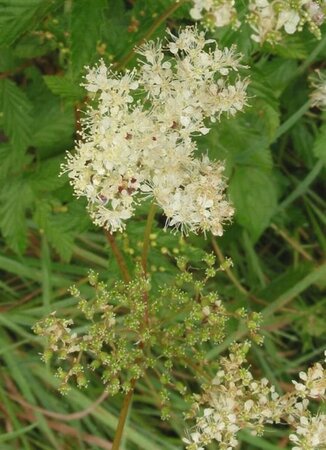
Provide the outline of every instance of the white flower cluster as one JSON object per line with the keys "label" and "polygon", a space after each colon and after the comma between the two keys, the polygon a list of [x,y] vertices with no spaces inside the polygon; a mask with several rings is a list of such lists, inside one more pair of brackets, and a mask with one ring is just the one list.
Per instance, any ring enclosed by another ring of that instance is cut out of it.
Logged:
{"label": "white flower cluster", "polygon": [[249,0],[249,14],[247,19],[253,31],[252,39],[261,44],[266,41],[273,44],[282,39],[282,31],[288,34],[293,34],[298,31],[302,31],[303,27],[307,24],[308,28],[317,38],[321,38],[321,33],[319,27],[324,21],[324,17],[323,4],[325,7],[325,1],[295,0]]}
{"label": "white flower cluster", "polygon": [[293,381],[293,383],[298,394],[302,397],[318,398],[322,398],[325,396],[326,384],[326,371],[320,363],[316,363],[315,365],[309,368],[307,372],[300,372],[299,375],[301,382]]}
{"label": "white flower cluster", "polygon": [[77,196],[87,196],[90,214],[95,223],[106,228],[111,232],[124,229],[126,220],[132,216],[137,205],[141,200],[150,197],[162,208],[167,218],[167,224],[184,232],[210,231],[216,235],[222,235],[222,224],[232,218],[233,210],[225,196],[226,183],[222,174],[225,167],[220,163],[210,161],[206,156],[200,159],[194,158],[197,147],[193,137],[208,133],[207,120],[215,121],[224,113],[232,116],[246,105],[246,89],[248,82],[239,77],[240,57],[233,48],[219,49],[214,40],[206,40],[204,33],[192,27],[186,27],[165,46],[160,42],[149,42],[137,51],[142,56],[137,69],[120,76],[115,74],[102,62],[96,67],[88,70],[86,88],[94,98],[95,106],[90,106],[82,123],[83,130],[75,154],[69,154],[64,168],[68,173]]}
{"label": "white flower cluster", "polygon": [[[274,44],[282,39],[283,31],[288,34],[293,34],[298,31],[302,31],[303,27],[307,25],[309,29],[318,39],[322,36],[319,28],[325,20],[326,0],[247,0],[247,12],[244,16],[246,22],[248,22],[253,31],[252,39],[261,44],[267,42]],[[205,23],[211,26],[220,27],[227,25],[239,26],[240,22],[237,18],[237,11],[233,0],[228,1],[224,0],[192,0],[193,6],[190,12],[191,17],[196,20],[203,19]]]}
{"label": "white flower cluster", "polygon": [[326,448],[326,414],[320,414],[315,417],[307,416],[302,416],[296,426],[295,434],[290,434],[290,439],[295,445],[291,450],[314,450],[318,449],[322,450]]}
{"label": "white flower cluster", "polygon": [[239,26],[240,23],[237,18],[237,11],[235,7],[235,0],[193,0],[193,6],[190,12],[191,17],[196,20],[200,20],[203,19],[209,28],[216,27],[221,27],[226,26],[231,24],[235,27]]}
{"label": "white flower cluster", "polygon": [[196,424],[195,429],[185,441],[189,450],[202,450],[213,441],[217,441],[220,450],[231,450],[238,446],[237,432],[242,429],[249,429],[252,434],[263,434],[265,424],[286,422],[295,430],[295,434],[291,434],[290,439],[295,445],[292,450],[307,450],[322,449],[326,443],[326,415],[311,416],[308,408],[309,402],[308,398],[325,399],[326,381],[326,371],[319,362],[309,369],[307,373],[301,371],[300,376],[302,383],[295,382],[295,391],[281,396],[276,392],[275,387],[270,385],[267,379],[255,380],[249,369],[243,366],[246,361],[246,354],[251,344],[247,342],[242,344],[233,344],[229,357],[221,359],[221,368],[212,382],[204,391],[201,396],[195,396],[195,400],[190,417],[196,417]]}
{"label": "white flower cluster", "polygon": [[311,82],[313,89],[310,96],[312,104],[312,106],[314,106],[323,110],[326,109],[326,73],[323,73],[319,71],[315,71],[317,72],[311,78]]}

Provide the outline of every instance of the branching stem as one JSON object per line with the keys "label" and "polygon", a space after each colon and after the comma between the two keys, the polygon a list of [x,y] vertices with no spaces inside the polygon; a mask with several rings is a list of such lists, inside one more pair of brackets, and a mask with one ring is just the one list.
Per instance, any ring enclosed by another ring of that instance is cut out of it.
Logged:
{"label": "branching stem", "polygon": [[131,281],[131,277],[130,277],[128,269],[122,253],[117,245],[114,235],[109,232],[105,232],[108,241],[111,247],[113,253],[118,265],[124,281],[127,283]]}
{"label": "branching stem", "polygon": [[124,399],[122,407],[120,412],[118,424],[114,438],[114,440],[112,446],[112,450],[119,450],[122,436],[125,424],[132,398],[134,389],[136,383],[136,379],[135,379],[133,380],[132,380],[130,389],[126,395]]}
{"label": "branching stem", "polygon": [[[122,407],[120,412],[118,424],[114,438],[112,450],[119,450],[125,424],[132,399],[137,379],[133,379],[131,382],[131,387],[124,399]],[[141,262],[144,274],[146,277],[147,269],[147,263],[150,241],[150,236],[156,210],[155,204],[153,202],[149,210],[144,234],[143,249],[141,258]],[[108,238],[120,268],[122,274],[123,274],[125,281],[130,281],[130,277],[122,255],[114,240],[113,236],[111,234],[107,233]],[[145,291],[143,295],[146,306],[144,318],[144,323],[148,324],[149,317],[148,316],[148,293]]]}

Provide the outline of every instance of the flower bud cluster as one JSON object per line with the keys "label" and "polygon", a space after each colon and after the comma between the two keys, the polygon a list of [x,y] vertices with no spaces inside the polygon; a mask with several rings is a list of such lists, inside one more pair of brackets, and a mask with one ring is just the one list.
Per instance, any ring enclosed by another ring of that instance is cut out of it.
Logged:
{"label": "flower bud cluster", "polygon": [[153,292],[150,281],[139,268],[133,280],[129,283],[119,282],[110,288],[91,271],[89,275],[89,283],[95,290],[95,296],[90,300],[86,299],[75,286],[70,289],[71,295],[77,299],[79,309],[85,318],[82,329],[71,319],[58,318],[54,313],[37,323],[33,329],[37,334],[47,338],[47,345],[44,355],[48,361],[53,356],[57,356],[58,367],[56,374],[60,380],[60,391],[66,394],[71,383],[75,383],[80,387],[87,386],[93,370],[99,374],[106,390],[112,395],[129,390],[134,380],[142,378],[147,371],[153,372],[161,386],[160,394],[162,413],[164,417],[168,416],[171,389],[185,395],[186,389],[183,379],[179,379],[175,372],[175,368],[188,367],[200,376],[205,359],[206,343],[220,344],[225,336],[225,325],[232,314],[227,312],[216,292],[209,290],[208,283],[220,269],[215,267],[215,257],[207,254],[204,259],[206,269],[203,279],[198,279],[188,269],[188,262],[182,257],[176,262],[180,270],[174,280],[160,287],[159,291]]}
{"label": "flower bud cluster", "polygon": [[[252,39],[261,44],[267,42],[274,44],[282,40],[284,33],[291,34],[302,31],[304,26],[307,25],[310,31],[319,39],[321,36],[320,27],[325,20],[326,4],[325,0],[247,0],[247,10],[244,16],[246,22],[248,22],[253,31]],[[193,7],[190,11],[192,18],[196,20],[202,19],[204,23],[210,26],[221,27],[226,25],[239,26],[240,22],[237,18],[238,14],[236,10],[234,1],[214,0],[193,0]]]}
{"label": "flower bud cluster", "polygon": [[141,57],[137,68],[122,75],[117,75],[101,61],[97,67],[88,70],[85,86],[90,96],[94,96],[94,106],[89,106],[86,116],[82,121],[82,134],[74,154],[69,154],[64,169],[68,174],[77,196],[86,196],[93,221],[111,232],[124,229],[126,220],[132,216],[138,203],[151,196],[163,210],[167,218],[166,225],[185,232],[210,231],[217,236],[223,233],[223,224],[231,219],[234,210],[225,197],[226,182],[223,173],[223,163],[209,161],[207,155],[200,159],[194,158],[197,147],[193,137],[209,133],[207,121],[219,119],[222,114],[233,115],[246,105],[246,89],[248,82],[239,77],[240,57],[233,48],[219,49],[214,40],[206,40],[204,33],[190,26],[180,31],[177,37],[171,34],[171,41],[165,45],[161,42],[149,42],[137,50]]}
{"label": "flower bud cluster", "polygon": [[246,355],[250,347],[249,342],[238,344],[232,344],[228,357],[220,358],[220,368],[210,385],[205,386],[203,394],[194,396],[195,400],[189,417],[196,417],[196,425],[193,430],[185,440],[188,450],[202,450],[213,441],[217,441],[219,450],[231,450],[238,446],[237,433],[242,429],[249,429],[253,435],[262,435],[266,424],[287,422],[296,432],[290,435],[290,439],[295,445],[292,450],[305,450],[322,449],[326,443],[326,414],[312,416],[308,409],[309,402],[308,398],[319,399],[325,399],[326,383],[326,370],[318,362],[306,372],[301,372],[299,375],[301,382],[294,381],[295,391],[282,395],[277,394],[275,387],[270,385],[266,378],[255,379],[249,369],[243,365],[247,362]]}

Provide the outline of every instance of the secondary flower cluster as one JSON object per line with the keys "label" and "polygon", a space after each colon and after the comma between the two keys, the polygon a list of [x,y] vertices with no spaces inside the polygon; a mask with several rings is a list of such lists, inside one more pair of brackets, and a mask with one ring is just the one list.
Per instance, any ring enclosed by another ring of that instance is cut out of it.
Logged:
{"label": "secondary flower cluster", "polygon": [[326,109],[326,73],[324,72],[316,71],[314,75],[311,78],[311,85],[313,89],[310,95],[312,106],[314,106],[323,110]]}
{"label": "secondary flower cluster", "polygon": [[[309,29],[317,38],[321,37],[320,27],[324,21],[325,17],[326,4],[325,0],[248,0],[247,5],[247,10],[244,15],[245,19],[253,30],[252,39],[261,44],[267,42],[274,44],[282,39],[283,33],[292,34],[298,31],[302,31],[303,27],[307,25]],[[192,0],[194,6],[190,11],[192,18],[196,20],[203,19],[206,24],[211,27],[221,27],[227,25],[237,26],[241,24],[237,17],[237,11],[233,0],[228,1],[222,0]]]}
{"label": "secondary flower cluster", "polygon": [[[47,361],[55,355],[61,364],[56,373],[60,381],[60,391],[66,394],[71,383],[75,383],[80,387],[86,386],[93,370],[101,376],[105,388],[111,395],[129,391],[132,381],[144,377],[149,371],[158,377],[157,381],[160,388],[162,415],[168,417],[171,388],[184,395],[186,388],[183,377],[179,377],[177,368],[186,367],[198,368],[198,377],[202,377],[202,369],[208,343],[215,345],[221,343],[225,336],[225,327],[228,319],[235,316],[226,310],[217,293],[208,288],[208,282],[224,267],[216,268],[214,255],[205,255],[205,275],[203,279],[197,279],[187,268],[188,264],[183,256],[177,260],[179,271],[173,279],[162,285],[158,291],[153,292],[149,278],[145,279],[141,268],[129,283],[117,282],[110,288],[98,278],[92,271],[89,275],[89,282],[95,291],[92,299],[86,299],[76,287],[71,288],[71,295],[77,299],[78,308],[86,318],[83,327],[74,329],[74,321],[70,319],[60,318],[54,313],[37,323],[34,328],[35,333],[47,338],[48,343],[43,357]],[[256,332],[261,318],[255,313],[241,313],[238,317],[248,328],[250,334],[255,341],[258,337]]]}
{"label": "secondary flower cluster", "polygon": [[192,0],[193,6],[190,12],[191,17],[196,20],[200,20],[203,19],[210,28],[217,27],[222,27],[231,24],[236,27],[240,25],[237,16],[237,11],[235,7],[235,0]]}
{"label": "secondary flower cluster", "polygon": [[165,45],[158,41],[148,43],[137,51],[141,56],[138,68],[122,75],[116,75],[102,62],[96,67],[88,70],[86,88],[89,94],[95,97],[95,106],[90,106],[82,123],[83,130],[75,154],[69,154],[64,168],[68,173],[77,195],[87,197],[91,216],[95,223],[111,231],[124,229],[126,220],[132,216],[137,205],[141,200],[150,197],[162,208],[167,218],[167,225],[186,232],[211,231],[216,235],[222,235],[222,224],[231,218],[233,211],[225,196],[226,183],[222,174],[225,167],[220,163],[211,161],[205,156],[199,160],[194,157],[197,147],[193,137],[208,133],[207,120],[215,121],[224,113],[232,116],[246,105],[247,80],[242,80],[237,73],[241,66],[240,57],[233,48],[219,49],[214,40],[206,40],[203,32],[199,32],[196,28],[189,27],[182,30]]}
{"label": "secondary flower cluster", "polygon": [[250,344],[246,342],[241,344],[235,344],[231,347],[229,357],[220,358],[220,369],[210,385],[206,386],[201,396],[196,395],[190,417],[196,417],[196,424],[195,429],[186,440],[188,450],[204,450],[205,446],[212,442],[217,441],[221,450],[231,450],[238,446],[237,432],[243,429],[248,429],[253,434],[262,435],[266,424],[279,423],[287,423],[294,429],[294,433],[290,435],[290,439],[295,445],[292,450],[310,450],[326,448],[326,414],[312,416],[308,409],[309,402],[308,398],[319,399],[325,399],[326,381],[326,371],[321,364],[317,363],[306,372],[299,373],[300,382],[293,381],[295,387],[294,391],[283,395],[277,393],[274,386],[269,385],[268,379],[255,380],[249,369],[245,367],[246,357]]}

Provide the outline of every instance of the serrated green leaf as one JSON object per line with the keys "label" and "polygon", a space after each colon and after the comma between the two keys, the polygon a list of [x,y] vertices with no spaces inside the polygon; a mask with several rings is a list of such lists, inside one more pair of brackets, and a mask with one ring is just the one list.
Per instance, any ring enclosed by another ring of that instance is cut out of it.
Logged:
{"label": "serrated green leaf", "polygon": [[78,100],[82,99],[85,95],[85,90],[75,82],[71,80],[66,77],[58,76],[44,76],[43,78],[46,84],[50,90],[53,94],[58,95],[64,98],[74,100]]}
{"label": "serrated green leaf", "polygon": [[7,181],[2,190],[0,196],[0,225],[1,231],[9,246],[16,252],[21,253],[25,250],[27,242],[27,234],[26,211],[31,204],[33,196],[26,180],[21,177],[11,182]]}
{"label": "serrated green leaf", "polygon": [[26,31],[31,29],[50,9],[56,6],[55,2],[51,2],[44,0],[0,0],[0,45],[10,45],[22,34]]}
{"label": "serrated green leaf", "polygon": [[267,46],[271,52],[275,52],[278,55],[285,59],[305,59],[308,54],[308,50],[302,37],[297,35],[287,35],[282,43],[279,44],[272,47]]}
{"label": "serrated green leaf", "polygon": [[221,122],[214,125],[209,133],[198,140],[198,145],[201,151],[205,152],[209,151],[209,155],[213,159],[225,160],[228,174],[230,173],[233,167],[237,165],[247,165],[271,170],[273,163],[269,145],[272,135],[274,135],[278,122],[278,115],[276,111],[264,102],[256,99],[257,106],[246,111],[245,113],[231,119],[223,118]]}
{"label": "serrated green leaf", "polygon": [[67,181],[66,176],[59,176],[61,169],[60,167],[64,160],[62,156],[52,158],[40,162],[36,170],[33,170],[33,172],[29,178],[29,183],[32,190],[36,192],[48,192],[53,191],[63,186]]}
{"label": "serrated green leaf", "polygon": [[318,158],[325,164],[326,164],[326,123],[324,123],[321,127],[313,145],[313,151],[314,155]]}
{"label": "serrated green leaf", "polygon": [[281,58],[277,58],[272,59],[268,59],[263,62],[261,69],[263,74],[269,85],[272,89],[275,97],[278,98],[286,88],[290,81],[292,80],[296,73],[298,68],[298,63],[294,60],[285,60]]}
{"label": "serrated green leaf", "polygon": [[276,209],[277,203],[277,190],[271,172],[257,168],[251,167],[237,167],[231,179],[229,188],[230,196],[234,204],[236,212],[236,218],[239,224],[243,226],[250,234],[253,240],[257,240],[268,225]]}
{"label": "serrated green leaf", "polygon": [[62,105],[54,97],[41,105],[40,104],[35,115],[34,126],[33,124],[34,133],[32,141],[33,146],[39,149],[51,149],[56,150],[68,149],[73,142],[73,136],[75,129],[75,120],[73,107],[70,105]]}
{"label": "serrated green leaf", "polygon": [[106,0],[94,0],[90,2],[89,0],[80,0],[77,2],[73,2],[71,17],[71,62],[72,72],[75,77],[78,78],[84,66],[89,65],[97,59],[97,54],[96,47],[101,35],[101,29],[103,25],[104,11],[107,5]]}
{"label": "serrated green leaf", "polygon": [[9,144],[4,144],[0,145],[0,180],[3,181],[5,180],[13,165],[14,161],[12,157],[12,150]]}
{"label": "serrated green leaf", "polygon": [[32,118],[31,113],[32,109],[32,105],[24,92],[13,82],[7,79],[0,80],[0,112],[2,115],[2,125],[5,132],[10,139],[13,147],[18,150],[23,150],[30,144],[31,138],[31,132]]}

